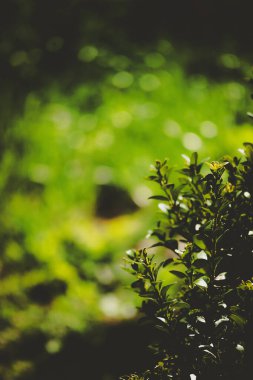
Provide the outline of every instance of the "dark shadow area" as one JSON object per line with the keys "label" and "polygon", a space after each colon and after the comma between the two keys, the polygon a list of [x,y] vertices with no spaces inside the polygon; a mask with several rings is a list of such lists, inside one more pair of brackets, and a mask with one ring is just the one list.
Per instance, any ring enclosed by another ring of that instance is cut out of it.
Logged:
{"label": "dark shadow area", "polygon": [[87,81],[98,81],[108,69],[94,65],[86,65],[87,70],[76,56],[81,44],[97,44],[120,54],[131,55],[135,52],[146,47],[150,46],[158,40],[168,38],[179,49],[183,48],[194,49],[194,53],[198,58],[198,63],[190,71],[198,72],[203,70],[217,79],[216,73],[211,69],[210,60],[217,52],[225,49],[251,58],[252,30],[251,22],[253,6],[250,0],[239,2],[235,0],[213,1],[186,0],[174,1],[167,1],[159,0],[155,2],[140,0],[108,0],[84,1],[80,0],[42,1],[22,1],[12,0],[2,5],[0,19],[2,42],[0,46],[0,55],[1,59],[0,68],[2,75],[2,91],[22,102],[22,96],[32,90],[44,88],[56,80],[62,80],[62,89],[69,91],[73,85],[83,79]]}
{"label": "dark shadow area", "polygon": [[98,187],[97,192],[96,210],[95,211],[97,217],[108,219],[112,218],[138,210],[137,206],[130,197],[127,191],[118,187],[114,185],[102,185]]}
{"label": "dark shadow area", "polygon": [[32,359],[36,364],[36,368],[34,372],[21,378],[23,380],[54,380],[58,379],[65,380],[82,380],[86,379],[93,380],[116,380],[121,375],[144,370],[148,364],[152,365],[153,359],[148,347],[151,337],[151,331],[145,327],[141,327],[135,322],[127,322],[119,324],[112,324],[96,326],[85,335],[74,333],[69,333],[64,340],[61,352],[49,355],[45,350],[45,340],[43,336],[34,334],[26,337],[20,345],[19,352],[24,353],[21,359]]}

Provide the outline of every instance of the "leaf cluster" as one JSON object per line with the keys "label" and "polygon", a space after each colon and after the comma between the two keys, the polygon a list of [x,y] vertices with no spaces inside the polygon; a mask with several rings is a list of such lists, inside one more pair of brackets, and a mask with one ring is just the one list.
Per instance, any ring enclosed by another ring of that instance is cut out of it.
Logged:
{"label": "leaf cluster", "polygon": [[158,183],[162,193],[151,197],[159,201],[160,216],[156,226],[151,233],[158,241],[151,247],[162,246],[166,248],[164,258],[159,261],[155,254],[150,254],[150,249],[128,251],[127,268],[136,278],[132,286],[142,299],[141,311],[157,330],[158,342],[156,346],[157,366],[146,373],[145,379],[224,379],[245,378],[250,365],[253,342],[253,282],[253,144],[245,142],[241,157],[225,157],[219,161],[208,163],[199,163],[197,153],[193,153],[179,173],[177,182],[170,181],[171,171],[166,162],[156,161],[149,179]]}

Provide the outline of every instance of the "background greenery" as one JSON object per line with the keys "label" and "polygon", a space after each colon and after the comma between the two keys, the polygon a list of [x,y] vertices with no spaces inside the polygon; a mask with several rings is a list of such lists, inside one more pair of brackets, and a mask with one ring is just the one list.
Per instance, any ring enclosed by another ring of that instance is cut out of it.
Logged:
{"label": "background greenery", "polygon": [[[147,200],[152,193],[152,185],[145,180],[149,166],[155,159],[167,157],[172,165],[181,164],[183,155],[198,150],[201,157],[219,158],[223,153],[234,154],[244,141],[252,141],[253,131],[246,114],[250,107],[248,81],[251,76],[250,27],[250,1],[238,6],[236,1],[203,3],[196,1],[171,3],[134,1],[13,1],[7,3],[0,17],[3,38],[0,46],[2,82],[0,98],[1,120],[1,173],[0,177],[1,205],[0,325],[1,375],[2,379],[85,379],[112,379],[143,366],[148,354],[144,349],[145,341],[136,326],[128,321],[135,318],[136,303],[127,287],[131,280],[121,267],[125,249],[142,246],[146,231],[153,226],[155,211]],[[91,360],[101,363],[94,367]]]}

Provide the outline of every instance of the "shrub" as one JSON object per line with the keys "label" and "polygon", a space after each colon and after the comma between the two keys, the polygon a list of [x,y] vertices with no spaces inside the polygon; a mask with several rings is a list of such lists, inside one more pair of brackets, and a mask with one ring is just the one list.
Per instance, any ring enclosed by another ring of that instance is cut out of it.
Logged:
{"label": "shrub", "polygon": [[[177,180],[170,182],[171,171],[166,162],[156,161],[149,179],[159,184],[162,194],[150,197],[163,202],[158,205],[163,212],[151,234],[159,241],[147,249],[129,251],[126,259],[127,269],[137,278],[131,285],[142,299],[141,310],[145,317],[157,330],[154,347],[157,363],[155,368],[150,368],[140,377],[133,375],[128,379],[174,379],[178,380],[191,379],[249,379],[249,375],[253,338],[253,158],[253,144],[245,142],[241,157],[225,157],[219,162],[199,163],[197,153],[192,154],[185,167],[180,171]],[[150,248],[161,246],[167,248],[161,260],[158,255],[150,254]]]}

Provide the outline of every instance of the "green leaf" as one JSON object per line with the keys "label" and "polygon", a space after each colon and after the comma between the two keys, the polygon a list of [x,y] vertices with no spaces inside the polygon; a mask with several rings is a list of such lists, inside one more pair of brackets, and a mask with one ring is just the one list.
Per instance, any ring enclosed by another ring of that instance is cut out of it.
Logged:
{"label": "green leaf", "polygon": [[237,314],[234,314],[234,313],[230,315],[230,317],[238,326],[242,327],[244,326],[246,322],[245,318]]}
{"label": "green leaf", "polygon": [[166,240],[164,243],[164,245],[165,247],[170,249],[174,251],[174,250],[178,248],[178,241],[174,239],[168,239],[170,240]]}
{"label": "green leaf", "polygon": [[217,359],[216,355],[209,350],[206,349],[202,350],[212,357],[216,359]]}
{"label": "green leaf", "polygon": [[170,206],[166,204],[162,203],[159,203],[158,206],[161,211],[167,214],[168,212],[169,209],[170,211]]}
{"label": "green leaf", "polygon": [[153,236],[155,236],[159,238],[159,240],[163,240],[161,241],[165,240],[165,238],[166,234],[164,230],[162,229],[156,228],[158,229],[154,229],[151,233],[150,235]]}
{"label": "green leaf", "polygon": [[153,195],[155,196],[151,196],[147,199],[161,200],[166,201],[168,201],[168,198],[164,196],[160,195]]}
{"label": "green leaf", "polygon": [[215,277],[215,281],[221,281],[226,280],[226,276],[227,272],[223,272],[221,273]]}
{"label": "green leaf", "polygon": [[167,285],[163,287],[162,286],[161,293],[162,297],[165,298],[169,289],[174,285],[176,284],[174,283],[172,283]]}
{"label": "green leaf", "polygon": [[197,260],[208,260],[208,257],[205,251],[204,250],[200,250],[202,251],[193,254],[193,262],[195,262]]}
{"label": "green leaf", "polygon": [[173,307],[177,308],[178,309],[189,309],[190,307],[190,306],[187,302],[181,301],[178,302],[174,304],[173,303]]}
{"label": "green leaf", "polygon": [[176,276],[181,279],[186,277],[187,275],[185,273],[175,270],[170,270],[170,273]]}
{"label": "green leaf", "polygon": [[253,144],[248,142],[245,142],[243,145],[245,149],[246,157],[250,160],[248,161],[253,162]]}
{"label": "green leaf", "polygon": [[138,280],[133,282],[132,285],[133,288],[140,287],[144,285],[144,281],[142,279],[138,279]]}
{"label": "green leaf", "polygon": [[157,176],[152,175],[148,176],[148,179],[152,181],[158,181],[159,179],[159,177]]}
{"label": "green leaf", "polygon": [[170,258],[166,259],[164,262],[163,260],[162,266],[165,267],[170,264],[174,261],[174,258]]}
{"label": "green leaf", "polygon": [[160,246],[164,247],[164,243],[163,242],[160,242],[152,244],[149,248],[152,248]]}
{"label": "green leaf", "polygon": [[190,163],[194,165],[197,165],[198,157],[198,156],[197,152],[193,152],[195,153],[192,153],[190,160]]}
{"label": "green leaf", "polygon": [[194,281],[194,285],[195,284],[200,287],[205,288],[209,287],[208,286],[208,285],[204,278],[202,277],[198,278],[198,279]]}
{"label": "green leaf", "polygon": [[199,235],[195,235],[194,237],[193,235],[193,240],[194,244],[200,248],[200,249],[204,250],[206,249],[206,245],[204,241],[199,238]]}

